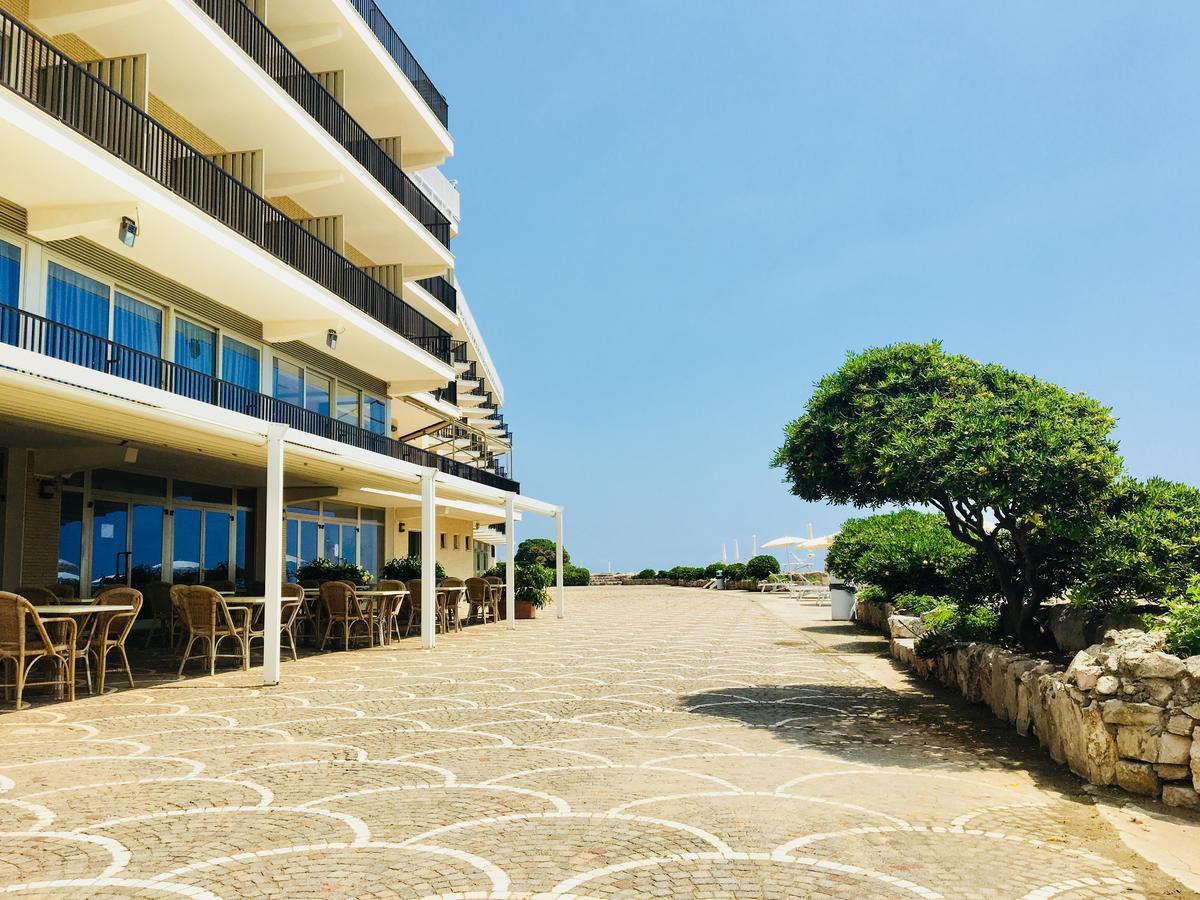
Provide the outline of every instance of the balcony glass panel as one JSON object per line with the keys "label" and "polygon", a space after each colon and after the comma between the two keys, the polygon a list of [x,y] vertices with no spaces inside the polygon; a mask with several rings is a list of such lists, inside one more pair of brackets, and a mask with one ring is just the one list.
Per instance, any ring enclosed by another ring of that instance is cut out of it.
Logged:
{"label": "balcony glass panel", "polygon": [[386,412],[386,406],[385,401],[364,393],[363,398],[364,409],[363,426],[367,431],[379,435],[386,435],[387,431]]}
{"label": "balcony glass panel", "polygon": [[0,240],[0,305],[17,306],[19,297],[20,271],[20,248],[4,241]]}
{"label": "balcony glass panel", "polygon": [[299,366],[277,358],[274,362],[273,396],[296,406],[303,406],[303,370]]}
{"label": "balcony glass panel", "polygon": [[160,308],[126,295],[119,291],[115,293],[113,316],[113,342],[148,355],[160,356],[162,348],[162,332],[163,314]]}
{"label": "balcony glass panel", "polygon": [[205,511],[203,572],[206,580],[229,580],[230,513],[222,511]]}
{"label": "balcony glass panel", "polygon": [[344,385],[339,385],[337,399],[337,420],[358,426],[359,422],[360,408],[360,397],[359,392]]}
{"label": "balcony glass panel", "polygon": [[172,516],[173,526],[173,583],[194,584],[200,582],[201,536],[201,510],[192,508],[176,508]]}
{"label": "balcony glass panel", "polygon": [[260,389],[260,351],[256,348],[226,336],[222,342],[222,380],[254,392]]}
{"label": "balcony glass panel", "polygon": [[330,405],[331,383],[329,378],[310,372],[306,372],[305,395],[304,407],[323,416],[329,417],[331,409]]}

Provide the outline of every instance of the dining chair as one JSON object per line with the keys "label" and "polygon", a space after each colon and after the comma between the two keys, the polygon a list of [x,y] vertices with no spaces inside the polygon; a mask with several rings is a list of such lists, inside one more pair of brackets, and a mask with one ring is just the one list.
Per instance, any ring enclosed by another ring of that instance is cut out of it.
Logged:
{"label": "dining chair", "polygon": [[168,646],[174,648],[177,625],[171,595],[171,584],[161,581],[146,583],[142,589],[145,604],[151,615],[151,626],[147,634],[146,646],[149,647],[155,637],[160,631],[167,635]]}
{"label": "dining chair", "polygon": [[[418,579],[413,579],[406,582],[405,586],[408,591],[408,617],[404,637],[409,636],[415,624],[419,630],[421,621],[422,607],[422,581]],[[435,617],[435,631],[437,626],[437,621]],[[434,609],[440,612],[436,604]]]}
{"label": "dining chair", "polygon": [[379,591],[401,591],[405,593],[393,596],[380,597],[378,606],[379,612],[378,622],[380,638],[379,643],[385,643],[389,641],[394,633],[399,639],[399,619],[406,601],[407,593],[405,585],[402,581],[391,579],[380,579],[374,588]]}
{"label": "dining chair", "polygon": [[[462,578],[452,577],[446,577],[438,580],[438,591],[439,605],[447,616],[452,613],[454,627],[458,631],[462,631],[462,623],[460,613],[460,605],[465,593],[465,583]],[[444,629],[448,630],[449,624],[444,624]]]}
{"label": "dining chair", "polygon": [[104,590],[96,599],[97,605],[126,605],[132,607],[129,612],[97,613],[85,651],[96,658],[96,693],[104,694],[108,654],[114,650],[119,652],[131,687],[135,686],[125,646],[126,640],[143,605],[143,596],[140,591],[126,586]]}
{"label": "dining chair", "polygon": [[297,584],[284,582],[281,586],[281,634],[286,635],[294,660],[299,660],[295,638],[295,631],[298,619],[306,607],[304,589]]}
{"label": "dining chair", "polygon": [[[216,658],[239,658],[243,669],[249,669],[248,647],[245,636],[248,630],[250,609],[243,607],[230,609],[217,591],[203,585],[173,585],[170,592],[173,604],[177,614],[187,632],[187,642],[183,652],[178,674],[182,675],[187,662],[193,659],[208,659],[210,675],[215,674]],[[239,653],[217,653],[220,642],[231,639],[238,645]],[[207,653],[190,656],[191,650],[196,642],[207,645]]]}
{"label": "dining chair", "polygon": [[469,604],[468,621],[473,621],[477,617],[480,622],[486,622],[489,610],[492,616],[492,621],[497,621],[499,617],[498,608],[498,600],[494,597],[489,584],[485,579],[478,577],[473,577],[465,580],[466,591]]}
{"label": "dining chair", "polygon": [[363,610],[359,599],[352,586],[344,582],[332,581],[321,584],[320,595],[327,619],[325,628],[319,647],[323,650],[335,626],[342,630],[344,649],[348,650],[354,625],[362,625],[365,630],[368,646],[373,646],[373,626],[371,620]]}
{"label": "dining chair", "polygon": [[[14,673],[12,682],[5,681],[6,697],[10,689],[15,689],[15,708],[22,709],[22,695],[26,685],[47,684],[65,684],[69,701],[75,700],[75,674],[77,623],[70,617],[43,617],[27,598],[13,593],[0,592],[0,661],[6,670],[11,666]],[[28,677],[33,665],[42,660],[52,660],[62,677],[54,682],[30,682]],[[53,639],[45,626],[49,625],[61,625],[66,639],[60,642]]]}

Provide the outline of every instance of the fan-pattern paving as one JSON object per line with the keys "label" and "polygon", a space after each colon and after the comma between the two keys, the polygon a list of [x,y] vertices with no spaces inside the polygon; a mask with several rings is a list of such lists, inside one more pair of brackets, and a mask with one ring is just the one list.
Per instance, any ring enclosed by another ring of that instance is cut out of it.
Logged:
{"label": "fan-pattern paving", "polygon": [[781,622],[749,597],[678,589],[614,587],[571,590],[569,619],[472,628],[443,638],[431,654],[410,641],[387,647],[307,657],[285,665],[282,686],[266,691],[254,683],[258,673],[234,671],[5,714],[0,721],[0,890],[40,896],[335,897],[1031,897],[1162,896],[1183,891],[1121,846],[1072,783],[1009,748],[985,746],[939,702],[895,693],[866,678],[842,656]]}

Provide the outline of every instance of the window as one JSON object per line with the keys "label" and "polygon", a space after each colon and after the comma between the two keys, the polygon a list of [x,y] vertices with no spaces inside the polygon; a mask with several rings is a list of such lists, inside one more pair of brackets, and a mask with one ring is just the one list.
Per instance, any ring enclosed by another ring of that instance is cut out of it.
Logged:
{"label": "window", "polygon": [[453,537],[453,550],[460,550],[460,537],[457,533]]}
{"label": "window", "polygon": [[337,392],[336,417],[339,421],[356,426],[360,425],[360,396],[358,391],[345,385],[339,384]]}
{"label": "window", "polygon": [[445,533],[441,533],[439,536],[439,543],[440,549],[446,549],[447,543],[447,537]]}
{"label": "window", "polygon": [[304,389],[303,368],[276,357],[274,361],[274,384],[273,391],[276,398],[298,406],[302,406]]}
{"label": "window", "polygon": [[59,528],[58,567],[58,583],[63,584],[70,584],[79,590],[82,553],[83,494],[75,491],[63,491],[61,497],[61,512]]}
{"label": "window", "polygon": [[370,432],[380,435],[387,435],[386,404],[382,399],[364,393],[362,397],[363,401],[363,427]]}
{"label": "window", "polygon": [[222,341],[222,359],[221,374],[222,380],[257,393],[260,388],[260,351],[256,348],[229,337],[224,337]]}
{"label": "window", "polygon": [[306,372],[305,381],[305,397],[304,406],[308,409],[321,415],[328,417],[331,411],[330,401],[331,397],[331,379],[310,371]]}
{"label": "window", "polygon": [[113,341],[125,347],[156,357],[161,356],[163,313],[159,308],[124,294],[118,291],[115,295],[113,307]]}
{"label": "window", "polygon": [[466,550],[471,550],[471,543],[472,539],[470,536],[466,536],[464,540]]}
{"label": "window", "polygon": [[106,369],[107,355],[104,345],[98,340],[89,340],[84,334],[103,339],[107,337],[109,329],[109,289],[106,285],[51,262],[49,268],[47,291],[47,318],[63,327],[48,326],[46,333],[49,355],[62,360],[102,371]]}
{"label": "window", "polygon": [[216,376],[216,331],[181,318],[176,320],[175,363],[206,375]]}
{"label": "window", "polygon": [[0,239],[0,306],[18,306],[20,278],[20,264],[21,252],[19,247],[4,241]]}

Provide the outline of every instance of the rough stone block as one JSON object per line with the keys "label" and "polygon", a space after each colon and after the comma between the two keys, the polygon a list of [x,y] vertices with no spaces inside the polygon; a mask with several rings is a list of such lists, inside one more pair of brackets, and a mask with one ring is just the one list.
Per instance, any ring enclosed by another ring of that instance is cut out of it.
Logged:
{"label": "rough stone block", "polygon": [[887,620],[888,632],[892,638],[913,639],[920,637],[923,631],[920,617],[900,615],[894,615]]}
{"label": "rough stone block", "polygon": [[1146,796],[1158,796],[1161,790],[1161,782],[1152,765],[1146,762],[1123,759],[1119,759],[1116,764],[1115,771],[1116,781],[1119,786],[1130,792]]}
{"label": "rough stone block", "polygon": [[1170,680],[1155,678],[1148,678],[1141,681],[1145,695],[1145,699],[1153,704],[1165,706],[1175,694],[1176,682]]}
{"label": "rough stone block", "polygon": [[1150,704],[1125,702],[1121,700],[1114,699],[1103,702],[1103,718],[1106,723],[1116,725],[1136,725],[1161,727],[1164,719],[1164,709]]}
{"label": "rough stone block", "polygon": [[1083,666],[1076,669],[1074,673],[1074,680],[1079,689],[1085,691],[1090,691],[1096,688],[1099,680],[1102,676],[1103,670],[1100,666]]}
{"label": "rough stone block", "polygon": [[1192,809],[1200,809],[1200,793],[1185,785],[1169,785],[1164,786],[1162,790],[1162,798],[1164,803],[1169,806]]}
{"label": "rough stone block", "polygon": [[1097,680],[1096,687],[1097,693],[1104,695],[1112,695],[1116,694],[1120,686],[1120,679],[1112,675],[1103,675]]}
{"label": "rough stone block", "polygon": [[1153,766],[1157,775],[1164,781],[1176,781],[1188,778],[1190,775],[1190,768],[1186,765],[1177,765],[1158,763]]}
{"label": "rough stone block", "polygon": [[1125,654],[1120,667],[1122,673],[1138,678],[1158,678],[1173,679],[1182,675],[1186,670],[1184,661],[1177,656],[1156,650],[1148,652],[1131,651]]}
{"label": "rough stone block", "polygon": [[1182,735],[1190,737],[1196,725],[1195,720],[1189,716],[1181,713],[1177,713],[1170,716],[1167,721],[1166,730],[1174,734]]}
{"label": "rough stone block", "polygon": [[1159,761],[1160,747],[1160,731],[1156,728],[1137,726],[1125,726],[1117,729],[1117,751],[1121,757],[1145,761],[1153,763]]}
{"label": "rough stone block", "polygon": [[1193,742],[1191,738],[1167,732],[1162,734],[1158,740],[1159,752],[1157,761],[1161,763],[1181,765],[1188,765]]}

